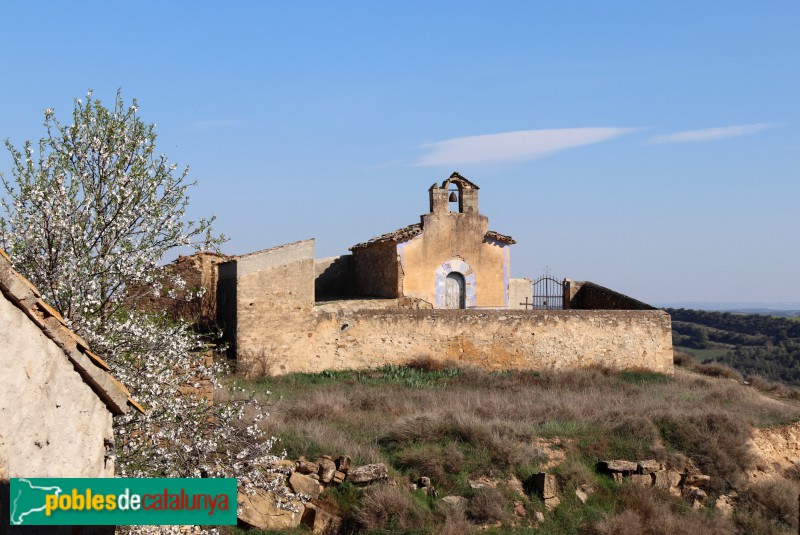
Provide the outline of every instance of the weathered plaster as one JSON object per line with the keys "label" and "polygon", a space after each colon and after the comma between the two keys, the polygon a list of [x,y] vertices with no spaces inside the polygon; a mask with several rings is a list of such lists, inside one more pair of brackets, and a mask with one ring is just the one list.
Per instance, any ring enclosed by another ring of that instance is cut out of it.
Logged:
{"label": "weathered plaster", "polygon": [[113,462],[105,460],[105,440],[112,440],[112,415],[106,405],[76,371],[62,348],[56,345],[26,314],[0,294],[0,369],[0,439],[0,472],[5,471],[7,477],[113,477]]}

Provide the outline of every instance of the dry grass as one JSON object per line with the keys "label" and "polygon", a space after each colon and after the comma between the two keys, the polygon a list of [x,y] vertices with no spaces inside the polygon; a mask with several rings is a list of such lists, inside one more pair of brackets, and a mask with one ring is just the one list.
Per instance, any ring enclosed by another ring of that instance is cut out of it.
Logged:
{"label": "dry grass", "polygon": [[691,368],[695,362],[693,354],[678,349],[674,349],[673,354],[673,362],[676,366],[680,366],[686,368]]}
{"label": "dry grass", "polygon": [[404,533],[418,532],[430,523],[430,512],[424,509],[412,499],[409,493],[405,492],[398,488],[385,485],[378,485],[367,489],[359,505],[355,510],[354,518],[362,528],[368,531],[388,531]]}
{"label": "dry grass", "polygon": [[664,495],[655,490],[632,486],[623,486],[619,492],[621,502],[618,513],[610,515],[598,524],[595,532],[599,535],[668,535],[683,534],[726,535],[736,532],[733,523],[721,516],[692,512],[679,500]]}
{"label": "dry grass", "polygon": [[798,524],[798,497],[800,493],[800,484],[792,481],[780,480],[770,480],[756,483],[747,487],[744,491],[739,493],[736,519],[742,529],[754,533],[783,533],[787,526],[793,528],[792,532],[796,531]]}
{"label": "dry grass", "polygon": [[475,522],[479,524],[493,524],[499,522],[505,522],[508,518],[508,513],[505,508],[506,500],[502,493],[498,490],[493,488],[479,489],[469,501],[466,511],[467,516]]}
{"label": "dry grass", "polygon": [[[753,464],[746,447],[750,427],[790,422],[800,418],[800,406],[790,398],[779,401],[742,384],[677,368],[674,377],[647,372],[615,373],[600,369],[559,372],[523,372],[493,373],[472,369],[456,369],[420,362],[413,368],[386,368],[364,372],[330,372],[269,378],[247,384],[257,390],[270,390],[271,416],[263,423],[272,434],[281,437],[290,457],[348,454],[355,464],[387,462],[392,476],[408,482],[427,475],[441,495],[458,494],[471,497],[468,513],[436,511],[400,487],[379,487],[362,495],[355,516],[362,531],[388,533],[469,532],[475,524],[508,520],[508,500],[471,491],[466,480],[479,474],[500,479],[512,474],[524,480],[543,466],[547,456],[535,446],[539,439],[561,438],[567,459],[556,472],[565,489],[583,484],[606,485],[591,467],[599,458],[656,458],[677,466],[691,462],[712,476],[711,494],[732,490],[746,491],[743,474]],[[567,501],[538,532],[655,533],[671,532],[744,533],[762,516],[762,508],[751,506],[734,527],[715,514],[687,511],[684,503],[655,493],[642,497],[630,489],[621,494],[614,488],[599,491],[596,503],[585,505]],[[651,522],[660,522],[666,531],[649,528]],[[760,504],[771,500],[755,497],[749,503]],[[528,510],[542,506],[532,498]],[[394,511],[404,511],[402,520]]]}
{"label": "dry grass", "polygon": [[707,363],[703,364],[694,365],[694,371],[708,376],[731,379],[741,383],[743,382],[743,377],[739,372],[732,368],[719,363]]}
{"label": "dry grass", "polygon": [[800,388],[788,386],[782,383],[771,381],[770,380],[758,375],[752,375],[747,378],[751,386],[762,392],[776,397],[800,401]]}

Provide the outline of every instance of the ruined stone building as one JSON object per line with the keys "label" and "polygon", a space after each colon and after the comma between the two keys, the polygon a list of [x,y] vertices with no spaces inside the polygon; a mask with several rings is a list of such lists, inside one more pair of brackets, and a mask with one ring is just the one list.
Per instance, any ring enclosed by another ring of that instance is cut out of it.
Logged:
{"label": "ruined stone building", "polygon": [[[371,367],[425,358],[502,369],[564,368],[595,365],[618,369],[639,368],[672,373],[671,322],[667,313],[588,281],[558,281],[558,294],[548,299],[557,302],[559,310],[537,310],[530,279],[511,279],[510,250],[515,241],[509,236],[490,229],[488,217],[479,212],[477,185],[455,172],[450,177],[428,189],[429,212],[421,216],[419,222],[354,245],[345,256],[315,259],[313,238],[256,252],[222,258],[205,253],[179,259],[171,269],[185,269],[188,264],[205,266],[206,273],[193,279],[216,281],[216,322],[224,331],[230,354],[244,372],[254,375]],[[212,324],[213,317],[200,320]]]}
{"label": "ruined stone building", "polygon": [[126,413],[131,405],[138,407],[126,387],[112,376],[106,363],[91,351],[85,341],[66,326],[61,316],[43,300],[34,286],[14,270],[7,255],[0,249],[0,386],[0,526],[8,526],[8,479],[14,477],[114,477],[112,416]]}

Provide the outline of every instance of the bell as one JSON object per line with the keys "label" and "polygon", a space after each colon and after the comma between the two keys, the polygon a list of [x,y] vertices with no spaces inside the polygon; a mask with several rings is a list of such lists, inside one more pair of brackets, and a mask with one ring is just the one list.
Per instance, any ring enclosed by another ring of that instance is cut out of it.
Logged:
{"label": "bell", "polygon": [[457,202],[458,200],[458,198],[455,192],[451,192],[449,198],[449,202]]}

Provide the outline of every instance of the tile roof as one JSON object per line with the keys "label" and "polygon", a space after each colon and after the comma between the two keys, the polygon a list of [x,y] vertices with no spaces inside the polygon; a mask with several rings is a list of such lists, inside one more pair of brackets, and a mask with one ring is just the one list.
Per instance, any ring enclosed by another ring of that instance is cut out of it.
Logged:
{"label": "tile roof", "polygon": [[[376,237],[361,243],[359,243],[349,248],[350,251],[369,247],[374,245],[386,243],[401,243],[409,240],[417,236],[422,233],[423,229],[422,223],[416,223]],[[489,239],[499,242],[509,244],[516,244],[515,240],[509,236],[498,233],[490,230],[485,235],[485,239]]]}
{"label": "tile roof", "polygon": [[40,294],[34,285],[14,269],[8,255],[0,248],[0,293],[21,310],[41,329],[44,334],[60,347],[84,381],[106,405],[113,414],[123,414],[127,412],[129,404],[144,414],[144,409],[133,399],[128,389],[112,375],[106,362],[90,350],[85,340],[67,327],[62,316],[42,299]]}
{"label": "tile roof", "polygon": [[517,242],[510,236],[501,234],[497,232],[489,230],[485,236],[486,239],[490,239],[499,242],[511,245]]}
{"label": "tile roof", "polygon": [[412,238],[417,236],[422,233],[422,223],[416,223],[376,237],[361,243],[355,245],[349,248],[350,251],[384,243],[399,243],[410,240]]}

